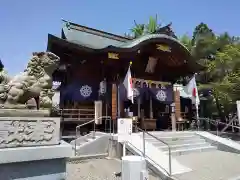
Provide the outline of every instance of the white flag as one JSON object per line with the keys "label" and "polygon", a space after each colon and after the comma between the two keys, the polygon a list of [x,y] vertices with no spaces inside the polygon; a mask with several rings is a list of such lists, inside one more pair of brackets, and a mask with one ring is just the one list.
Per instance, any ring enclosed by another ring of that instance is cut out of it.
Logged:
{"label": "white flag", "polygon": [[189,94],[191,98],[193,103],[197,105],[201,104],[200,103],[199,97],[198,95],[198,91],[196,83],[195,75],[194,75],[187,85],[186,88],[186,89]]}
{"label": "white flag", "polygon": [[129,67],[123,83],[127,91],[127,97],[130,101],[131,99],[132,104],[134,102],[133,99],[134,98],[133,95],[133,89],[132,80],[130,66]]}

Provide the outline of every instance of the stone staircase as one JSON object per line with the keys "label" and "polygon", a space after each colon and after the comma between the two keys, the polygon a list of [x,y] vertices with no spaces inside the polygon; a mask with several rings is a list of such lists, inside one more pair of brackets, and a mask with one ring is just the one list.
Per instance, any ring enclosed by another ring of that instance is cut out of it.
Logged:
{"label": "stone staircase", "polygon": [[[171,146],[172,159],[176,161],[183,166],[191,169],[190,171],[186,172],[175,173],[173,168],[173,175],[174,179],[181,180],[220,180],[218,179],[227,180],[240,180],[240,172],[239,168],[240,164],[240,147],[237,143],[230,140],[215,136],[207,132],[190,132],[148,132],[155,136],[167,143]],[[150,143],[159,149],[159,151],[168,154],[168,147],[162,143],[147,135],[146,136],[146,142]],[[229,148],[233,146],[233,149]],[[217,139],[219,139],[218,144]]]}
{"label": "stone staircase", "polygon": [[98,154],[104,154],[108,152],[109,141],[109,137],[112,135],[106,133],[100,132],[95,132],[95,136],[93,136],[93,132],[90,132],[89,134],[82,136],[81,136],[77,139],[70,142],[71,146],[72,144],[73,149],[75,149],[75,140],[76,142],[76,155],[81,155],[79,156]]}
{"label": "stone staircase", "polygon": [[[148,132],[167,143],[170,146],[171,150],[171,154],[174,156],[184,155],[186,154],[200,152],[204,152],[214,150],[218,148],[214,146],[207,142],[201,137],[193,132]],[[146,141],[147,141],[152,144],[159,149],[167,154],[168,154],[168,146],[148,135],[146,135]]]}

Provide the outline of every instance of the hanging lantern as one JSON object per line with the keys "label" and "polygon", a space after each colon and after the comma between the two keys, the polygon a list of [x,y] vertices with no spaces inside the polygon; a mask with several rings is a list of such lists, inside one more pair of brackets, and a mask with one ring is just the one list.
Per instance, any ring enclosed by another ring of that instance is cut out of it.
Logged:
{"label": "hanging lantern", "polygon": [[100,95],[105,94],[107,90],[107,86],[106,79],[104,79],[104,80],[100,82],[100,84],[99,91]]}

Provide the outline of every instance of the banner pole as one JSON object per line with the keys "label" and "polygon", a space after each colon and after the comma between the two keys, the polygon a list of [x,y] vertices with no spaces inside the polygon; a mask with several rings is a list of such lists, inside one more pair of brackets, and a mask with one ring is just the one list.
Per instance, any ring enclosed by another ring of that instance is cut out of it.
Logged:
{"label": "banner pole", "polygon": [[199,130],[200,126],[199,118],[199,114],[198,103],[195,102],[196,114],[196,118],[198,130]]}

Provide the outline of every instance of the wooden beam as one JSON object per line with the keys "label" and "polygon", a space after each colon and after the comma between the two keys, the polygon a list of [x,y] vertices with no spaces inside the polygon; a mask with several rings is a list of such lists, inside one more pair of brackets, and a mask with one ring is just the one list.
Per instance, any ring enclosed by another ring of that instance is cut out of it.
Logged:
{"label": "wooden beam", "polygon": [[175,115],[176,121],[179,121],[181,118],[181,111],[180,96],[180,91],[177,89],[175,89],[174,92],[174,96],[175,110]]}

